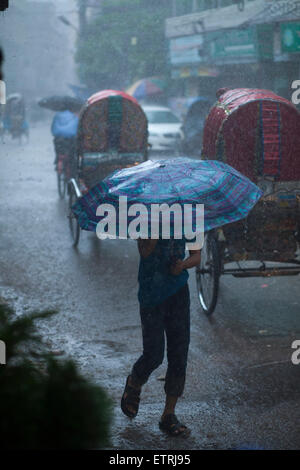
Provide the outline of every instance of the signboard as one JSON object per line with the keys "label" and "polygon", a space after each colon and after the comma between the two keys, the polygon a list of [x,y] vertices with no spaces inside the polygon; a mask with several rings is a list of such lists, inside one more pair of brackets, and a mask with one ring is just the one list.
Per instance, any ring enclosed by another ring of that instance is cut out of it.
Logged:
{"label": "signboard", "polygon": [[294,22],[296,23],[283,23],[280,25],[281,33],[281,46],[282,52],[300,52],[300,23]]}
{"label": "signboard", "polygon": [[192,66],[190,67],[186,67],[176,68],[172,69],[171,73],[171,77],[175,79],[181,78],[196,77],[216,77],[218,76],[220,72],[219,71],[216,67],[212,66]]}
{"label": "signboard", "polygon": [[273,24],[261,24],[255,26],[256,37],[256,41],[257,53],[258,59],[273,59],[274,53],[274,38],[275,36],[274,31],[275,29]]}
{"label": "signboard", "polygon": [[273,40],[274,42],[273,27],[271,24],[266,24],[262,25],[257,25],[244,29],[239,29],[225,30],[219,33],[207,33],[207,41],[209,48],[210,57],[218,63],[218,61],[223,61],[229,63],[238,63],[242,58],[246,62],[255,62],[262,59],[271,59],[273,56]]}
{"label": "signboard", "polygon": [[198,34],[196,35],[186,36],[172,39],[169,41],[169,45],[170,61],[172,65],[190,64],[199,63],[203,60],[202,59],[198,51],[202,49],[203,43],[203,35]]}
{"label": "signboard", "polygon": [[210,43],[210,54],[211,58],[215,59],[222,58],[232,58],[236,57],[239,58],[243,56],[255,58],[256,56],[256,44],[254,30],[251,28],[243,30],[243,29],[228,30],[228,31],[225,30],[218,34],[214,33],[208,33],[208,40]]}
{"label": "signboard", "polygon": [[[217,64],[255,63],[262,60],[269,60],[273,59],[274,49],[274,24],[261,24],[250,26],[247,28],[239,28],[216,31],[169,39],[170,62],[173,67],[178,69],[182,69],[179,73],[181,77],[194,76],[194,75],[203,76],[203,72],[202,68],[199,72],[189,71],[197,66]],[[209,73],[204,73],[208,76],[216,76]],[[182,68],[188,67],[188,71]],[[299,36],[299,46],[300,44],[300,34]]]}

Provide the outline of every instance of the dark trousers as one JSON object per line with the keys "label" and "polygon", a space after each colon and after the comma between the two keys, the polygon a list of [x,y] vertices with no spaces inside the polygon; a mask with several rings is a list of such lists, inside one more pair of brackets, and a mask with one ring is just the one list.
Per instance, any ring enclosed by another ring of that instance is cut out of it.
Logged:
{"label": "dark trousers", "polygon": [[165,394],[180,397],[183,392],[185,381],[187,360],[190,337],[190,300],[188,284],[187,283],[173,295],[157,306],[149,308],[140,308],[140,313],[142,326],[143,342],[143,354],[134,365],[132,371],[132,376],[135,381],[141,385],[146,383],[151,373],[163,362],[165,346],[165,334],[167,341],[167,351],[168,367],[165,382]]}
{"label": "dark trousers", "polygon": [[76,139],[74,138],[55,137],[54,140],[55,155],[55,159],[54,164],[57,165],[59,157],[59,155],[64,155],[68,157],[67,163],[68,165],[68,174],[70,178],[76,176],[76,157],[75,153],[76,145]]}
{"label": "dark trousers", "polygon": [[56,155],[54,164],[55,163],[57,163],[59,154],[68,155],[70,159],[71,158],[73,157],[75,150],[75,138],[55,137],[54,136],[53,143],[54,141],[55,155]]}

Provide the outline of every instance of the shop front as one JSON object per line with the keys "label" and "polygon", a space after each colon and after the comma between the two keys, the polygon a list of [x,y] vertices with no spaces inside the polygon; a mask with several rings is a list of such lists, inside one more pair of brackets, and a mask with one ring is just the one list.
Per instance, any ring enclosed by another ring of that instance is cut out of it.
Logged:
{"label": "shop front", "polygon": [[219,70],[219,74],[217,82],[219,87],[228,87],[237,88],[241,87],[258,88],[268,88],[272,89],[273,85],[272,65],[273,61],[273,25],[253,25],[246,28],[242,28],[222,31],[216,33],[212,32],[207,34],[207,45],[208,55],[210,62],[216,64]]}
{"label": "shop front", "polygon": [[291,83],[300,78],[300,2],[293,0],[288,1],[264,2],[256,0],[246,5],[245,11],[238,11],[235,5],[180,17],[169,18],[166,22],[166,36],[169,42],[169,61],[174,93],[190,99],[197,95],[215,96],[215,91],[222,87],[242,87],[270,89],[289,99],[291,98]]}
{"label": "shop front", "polygon": [[201,34],[169,39],[169,55],[171,70],[171,77],[176,81],[182,82],[181,90],[186,98],[194,96],[207,96],[214,100],[216,90],[221,87],[243,87],[272,88],[273,36],[273,25],[256,25],[246,28],[211,31]]}
{"label": "shop front", "polygon": [[282,22],[277,28],[275,32],[275,42],[274,61],[275,91],[282,96],[288,99],[291,99],[292,90],[291,86],[293,81],[300,79],[300,22],[295,21],[293,22]]}

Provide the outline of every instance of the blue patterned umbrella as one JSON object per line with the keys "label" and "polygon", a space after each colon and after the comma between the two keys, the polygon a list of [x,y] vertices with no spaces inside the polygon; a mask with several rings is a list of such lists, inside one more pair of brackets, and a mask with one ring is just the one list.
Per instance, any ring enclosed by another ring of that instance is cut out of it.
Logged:
{"label": "blue patterned umbrella", "polygon": [[[184,209],[189,204],[193,230],[197,230],[196,217],[196,204],[204,204],[204,227],[205,231],[245,218],[262,195],[260,189],[246,177],[227,164],[217,161],[207,161],[197,160],[181,157],[181,158],[153,161],[149,160],[136,166],[116,171],[95,186],[86,194],[77,200],[72,209],[79,222],[81,228],[90,231],[96,231],[97,224],[106,216],[96,214],[98,207],[102,204],[109,204],[116,209],[116,216],[117,236],[119,236],[119,228],[121,221],[118,215],[120,196],[126,197],[128,209],[134,204],[141,203],[150,211],[152,204],[160,204],[165,203],[170,205],[177,203]],[[127,228],[134,219],[133,215],[126,217]]]}

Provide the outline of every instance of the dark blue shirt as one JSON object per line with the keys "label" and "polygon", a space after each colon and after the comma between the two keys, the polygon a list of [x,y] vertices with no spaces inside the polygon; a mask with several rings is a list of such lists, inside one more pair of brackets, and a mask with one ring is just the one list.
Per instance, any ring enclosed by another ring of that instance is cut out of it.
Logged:
{"label": "dark blue shirt", "polygon": [[139,284],[138,299],[142,307],[151,307],[159,304],[169,297],[176,293],[187,281],[189,276],[187,270],[183,270],[179,275],[172,275],[170,271],[171,264],[176,260],[185,258],[185,240],[167,240],[159,239],[153,252],[146,258],[141,257],[140,261],[138,278]]}
{"label": "dark blue shirt", "polygon": [[57,112],[55,115],[52,122],[51,130],[53,137],[58,137],[71,138],[76,136],[78,126],[79,118],[75,114],[71,112],[66,110],[67,111]]}

